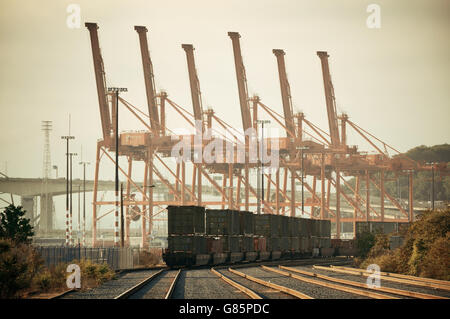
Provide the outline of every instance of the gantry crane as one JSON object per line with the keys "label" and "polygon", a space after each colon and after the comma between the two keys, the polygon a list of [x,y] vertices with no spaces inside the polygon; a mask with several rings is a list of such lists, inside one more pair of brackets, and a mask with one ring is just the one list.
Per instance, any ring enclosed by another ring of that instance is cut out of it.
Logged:
{"label": "gantry crane", "polygon": [[[328,62],[328,52],[317,52],[321,62],[330,135],[304,118],[303,113],[293,114],[291,93],[287,76],[283,50],[273,49],[277,61],[284,117],[275,112],[261,102],[258,96],[249,100],[245,70],[242,57],[238,32],[228,32],[232,42],[243,130],[256,127],[259,106],[286,129],[286,137],[280,137],[280,170],[276,171],[275,182],[269,173],[264,175],[267,180],[267,195],[264,204],[267,213],[286,214],[286,208],[290,208],[290,215],[294,216],[300,203],[295,199],[296,188],[295,180],[299,180],[312,195],[304,204],[311,207],[311,218],[330,219],[337,222],[337,237],[340,237],[340,222],[353,222],[361,220],[384,220],[384,197],[388,198],[409,221],[413,220],[412,190],[412,170],[425,169],[416,162],[398,157],[391,158],[376,145],[373,139],[382,142],[348,119],[346,114],[337,117],[335,97]],[[249,169],[259,165],[248,161],[249,136],[245,135],[245,162],[237,164],[233,162],[211,163],[192,163],[193,176],[191,187],[187,187],[185,179],[186,170],[184,162],[177,164],[176,173],[167,165],[163,157],[171,157],[171,150],[182,136],[194,146],[194,135],[176,136],[165,133],[170,131],[165,122],[166,115],[165,102],[171,105],[190,125],[195,126],[188,116],[202,123],[202,131],[205,127],[214,130],[213,119],[223,128],[230,127],[211,110],[203,111],[199,81],[194,60],[194,47],[189,44],[181,45],[186,54],[192,101],[193,115],[167,97],[166,92],[156,93],[152,64],[146,36],[147,27],[135,26],[139,38],[148,106],[148,113],[142,118],[139,113],[144,113],[122,98],[118,100],[149,130],[144,132],[125,132],[120,134],[120,155],[128,157],[128,172],[120,169],[127,179],[127,187],[124,206],[131,209],[142,217],[142,243],[144,247],[155,216],[164,211],[163,205],[179,205],[226,206],[231,209],[241,209],[243,205],[246,210],[257,204],[249,202],[249,192],[256,193],[249,180]],[[112,143],[113,127],[109,107],[116,108],[115,100],[108,101],[105,83],[105,73],[98,40],[96,23],[85,23],[90,33],[103,137],[97,144],[95,181],[98,181],[100,158],[104,155],[114,161],[107,151],[117,151]],[[384,191],[384,171],[402,172],[406,170],[409,175],[409,208],[408,212],[390,195]],[[356,147],[348,147],[346,136],[347,124],[370,143],[379,154],[369,155],[358,152]],[[365,177],[366,187],[370,183],[379,189],[381,194],[380,213],[371,207],[369,186],[364,199],[359,193],[360,175]],[[173,198],[154,200],[152,188],[146,187],[154,183],[154,173],[160,183],[166,186]],[[220,200],[202,200],[202,177],[206,178],[223,199]],[[97,217],[97,206],[114,204],[110,201],[97,200],[97,190],[95,182],[93,206],[93,245],[97,237],[96,221],[106,215]],[[142,187],[131,178],[133,161],[143,161],[145,165]],[[341,195],[355,210],[352,218],[340,216],[340,199]],[[350,186],[342,176],[357,176],[356,183],[353,196],[346,193],[340,183]],[[301,164],[295,147],[307,146],[305,165]],[[330,207],[330,185],[336,189],[336,209]],[[313,178],[312,188],[298,173],[300,169]],[[142,195],[142,200],[130,196],[131,185]],[[316,176],[322,180],[321,195],[316,194]],[[221,186],[209,174],[223,174]],[[287,173],[291,172],[291,195],[287,191]],[[241,192],[240,188],[242,181],[245,187],[244,194],[245,204],[241,204]],[[302,134],[308,134],[318,142],[302,139]],[[304,122],[316,135],[312,135],[302,128]],[[266,147],[270,149],[273,139],[265,138]],[[166,176],[156,165],[160,163],[167,171]],[[282,168],[285,172],[281,186],[279,173]],[[314,215],[314,207],[320,206],[320,215]],[[232,144],[233,148],[240,146],[237,138]],[[250,100],[253,104],[253,115],[250,110]],[[337,121],[341,119],[341,133]],[[382,171],[378,181],[375,175]],[[202,140],[202,153],[206,143]],[[156,207],[162,208],[154,214]],[[325,191],[325,181],[329,182]],[[365,210],[361,209],[361,205],[365,205]],[[237,184],[232,183],[237,177]],[[273,191],[273,198],[268,195]],[[136,209],[139,204],[143,209]],[[385,149],[389,146],[383,142]],[[127,224],[126,233],[130,230]]]}

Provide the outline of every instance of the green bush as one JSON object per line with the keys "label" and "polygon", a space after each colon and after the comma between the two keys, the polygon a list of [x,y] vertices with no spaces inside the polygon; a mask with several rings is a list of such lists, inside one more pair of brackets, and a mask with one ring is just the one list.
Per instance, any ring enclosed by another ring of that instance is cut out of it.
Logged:
{"label": "green bush", "polygon": [[358,251],[359,256],[363,258],[367,257],[368,254],[372,248],[375,244],[375,235],[372,233],[367,231],[362,233],[357,237],[356,244]]}

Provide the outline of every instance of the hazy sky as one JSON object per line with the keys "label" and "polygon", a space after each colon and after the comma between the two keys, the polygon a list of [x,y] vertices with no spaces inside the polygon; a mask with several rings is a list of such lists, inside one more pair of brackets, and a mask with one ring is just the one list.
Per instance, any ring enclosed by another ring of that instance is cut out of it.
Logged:
{"label": "hazy sky", "polygon": [[[8,175],[16,177],[40,177],[42,173],[43,134],[40,129],[42,120],[52,120],[51,149],[52,163],[60,167],[59,176],[65,175],[65,145],[59,136],[67,134],[68,113],[72,118],[73,150],[79,153],[82,144],[85,160],[94,162],[96,140],[102,136],[89,36],[83,22],[99,23],[99,34],[108,85],[128,87],[129,92],[123,96],[143,110],[147,110],[138,38],[133,25],[147,25],[149,43],[155,74],[157,89],[165,89],[172,100],[192,111],[185,55],[181,43],[193,43],[204,106],[211,106],[221,118],[240,128],[241,123],[231,41],[227,35],[228,30],[240,32],[243,56],[248,80],[249,94],[258,93],[264,103],[282,112],[276,61],[272,48],[285,49],[287,68],[295,111],[302,110],[310,121],[328,131],[320,61],[316,54],[318,50],[328,51],[339,112],[345,111],[354,122],[403,152],[419,144],[431,145],[450,142],[449,116],[450,68],[450,4],[449,0],[435,1],[337,1],[333,0],[311,1],[240,0],[214,1],[210,0],[172,1],[33,1],[1,0],[0,5],[0,128],[0,172],[4,170],[7,161]],[[373,2],[381,6],[381,29],[370,29],[366,26],[367,6]],[[81,29],[71,29],[66,26],[67,7],[71,2],[81,6]],[[135,130],[143,128],[123,111],[120,125],[123,130]],[[170,115],[170,128],[184,127],[185,123]],[[353,133],[348,138],[350,144],[360,144],[362,149],[367,149]],[[103,178],[113,179],[112,170],[102,173]],[[80,167],[74,167],[74,177],[80,176]],[[88,178],[93,178],[93,164],[88,170]]]}

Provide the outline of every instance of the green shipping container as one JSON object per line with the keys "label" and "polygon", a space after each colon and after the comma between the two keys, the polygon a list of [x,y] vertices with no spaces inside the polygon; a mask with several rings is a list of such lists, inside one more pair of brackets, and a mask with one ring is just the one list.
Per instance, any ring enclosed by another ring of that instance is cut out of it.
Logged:
{"label": "green shipping container", "polygon": [[167,206],[168,214],[168,235],[182,235],[201,234],[205,234],[205,208],[197,206]]}

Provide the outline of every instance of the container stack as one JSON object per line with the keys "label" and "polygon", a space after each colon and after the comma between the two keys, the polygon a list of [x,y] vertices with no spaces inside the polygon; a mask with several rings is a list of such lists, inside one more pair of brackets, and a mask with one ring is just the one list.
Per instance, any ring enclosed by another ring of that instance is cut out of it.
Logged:
{"label": "container stack", "polygon": [[245,255],[245,261],[253,261],[257,259],[258,254],[255,246],[254,239],[254,216],[255,216],[252,212],[244,211],[239,211],[240,229],[239,233],[241,237],[241,250]]}
{"label": "container stack", "polygon": [[326,257],[330,257],[334,255],[335,251],[335,250],[331,245],[331,221],[329,220],[317,220],[318,223],[319,221],[320,226],[320,230],[319,232],[320,236],[319,243],[320,252],[321,256]]}
{"label": "container stack", "polygon": [[[205,214],[206,216],[206,234],[210,242],[219,241],[216,245],[222,247],[217,251],[211,251],[211,253],[215,253],[219,255],[214,258],[228,258],[224,255],[230,255],[230,262],[234,262],[242,258],[242,246],[244,245],[241,233],[241,221],[240,212],[238,211],[226,209],[222,210],[218,209],[207,209]],[[213,243],[209,245],[213,248]],[[223,256],[219,254],[224,254]]]}
{"label": "container stack", "polygon": [[[205,208],[196,206],[168,206],[168,248],[172,253],[177,254],[177,258],[186,259],[186,263],[204,264],[208,263],[207,252],[207,241],[205,237]],[[192,258],[197,259],[202,258],[204,261],[196,260],[191,260]]]}

